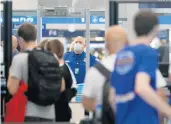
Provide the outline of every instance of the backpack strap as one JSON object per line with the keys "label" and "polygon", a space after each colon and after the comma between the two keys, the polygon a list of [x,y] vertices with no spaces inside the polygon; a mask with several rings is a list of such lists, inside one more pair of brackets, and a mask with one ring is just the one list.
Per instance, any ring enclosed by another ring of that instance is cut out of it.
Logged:
{"label": "backpack strap", "polygon": [[101,117],[102,124],[106,124],[106,123],[110,124],[114,124],[115,123],[114,118],[114,113],[109,103],[108,99],[109,95],[110,83],[111,73],[105,66],[100,63],[94,66],[102,75],[106,77],[106,78],[105,82],[103,86],[102,99],[102,119]]}
{"label": "backpack strap", "polygon": [[102,75],[106,77],[106,81],[108,81],[110,78],[111,73],[106,67],[105,68],[103,64],[99,63],[94,66]]}

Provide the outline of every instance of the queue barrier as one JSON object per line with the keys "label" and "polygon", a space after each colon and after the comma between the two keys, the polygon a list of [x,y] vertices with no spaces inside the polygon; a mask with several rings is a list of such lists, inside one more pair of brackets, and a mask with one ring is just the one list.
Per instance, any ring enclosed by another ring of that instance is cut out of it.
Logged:
{"label": "queue barrier", "polygon": [[82,95],[83,92],[84,84],[78,84],[77,87],[78,85],[77,89],[77,93],[75,97],[71,100],[71,103],[81,103],[82,101],[83,93]]}

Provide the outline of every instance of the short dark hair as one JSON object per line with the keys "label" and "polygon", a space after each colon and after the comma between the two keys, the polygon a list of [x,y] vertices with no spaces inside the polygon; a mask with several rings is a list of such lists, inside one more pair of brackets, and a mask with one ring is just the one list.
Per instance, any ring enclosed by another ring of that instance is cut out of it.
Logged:
{"label": "short dark hair", "polygon": [[137,13],[134,19],[134,27],[136,35],[139,36],[148,35],[155,27],[156,26],[158,25],[158,21],[157,14],[156,14],[151,11],[139,11],[141,12]]}
{"label": "short dark hair", "polygon": [[32,24],[28,23],[23,23],[25,24],[22,24],[19,28],[17,33],[19,37],[22,37],[26,42],[35,41],[36,41],[37,37],[37,31],[36,27]]}
{"label": "short dark hair", "polygon": [[46,43],[46,48],[49,52],[50,51],[55,54],[61,59],[63,58],[64,52],[64,47],[62,43],[57,39],[53,39],[55,40],[51,40]]}

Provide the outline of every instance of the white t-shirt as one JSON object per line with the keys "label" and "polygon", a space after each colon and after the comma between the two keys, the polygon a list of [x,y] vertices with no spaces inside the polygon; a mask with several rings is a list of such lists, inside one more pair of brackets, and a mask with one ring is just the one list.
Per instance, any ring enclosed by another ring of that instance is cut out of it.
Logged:
{"label": "white t-shirt", "polygon": [[[96,99],[97,104],[101,104],[102,93],[102,89],[105,81],[105,77],[95,68],[94,67],[90,68],[86,75],[85,80],[85,87],[84,85],[83,95],[86,97]],[[101,62],[108,70],[112,72],[114,69],[115,58],[116,56],[114,55],[110,55],[112,56],[109,56],[102,60]],[[157,77],[157,88],[160,88],[166,86],[166,82],[161,74],[162,73],[158,70],[156,71]]]}

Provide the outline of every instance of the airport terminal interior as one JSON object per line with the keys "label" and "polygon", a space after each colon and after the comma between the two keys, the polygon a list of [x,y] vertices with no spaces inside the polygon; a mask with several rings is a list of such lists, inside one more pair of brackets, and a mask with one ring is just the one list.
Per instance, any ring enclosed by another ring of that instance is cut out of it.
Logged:
{"label": "airport terminal interior", "polygon": [[[72,42],[79,36],[84,38],[86,42],[86,46],[84,49],[86,56],[90,54],[94,56],[100,61],[107,55],[105,45],[105,32],[108,27],[116,23],[111,19],[112,11],[116,10],[117,15],[113,18],[117,18],[117,24],[121,26],[126,32],[130,41],[136,38],[135,33],[133,29],[133,18],[136,13],[140,10],[150,10],[154,11],[157,15],[159,22],[159,28],[160,30],[156,37],[160,41],[165,44],[163,46],[169,48],[160,56],[166,56],[160,60],[161,66],[160,64],[159,68],[167,81],[168,76],[169,60],[171,53],[169,52],[171,44],[171,2],[162,2],[162,0],[159,2],[150,2],[147,0],[117,0],[122,2],[118,3],[117,9],[112,9],[112,4],[110,7],[110,0],[12,0],[12,26],[11,24],[12,31],[12,35],[19,39],[17,33],[18,29],[23,23],[27,22],[32,24],[36,26],[37,30],[37,44],[39,44],[44,40],[48,39],[49,40],[58,39],[63,43],[64,47],[64,53],[69,52]],[[82,94],[84,86],[83,82],[77,84],[77,93],[75,97],[71,100],[69,104],[71,108],[72,113],[72,117],[70,121],[74,123],[79,123],[83,118],[92,116],[91,111],[87,117],[85,114],[84,109],[82,105]],[[1,69],[1,120],[5,115],[5,97],[7,93],[5,88],[7,84],[6,83],[5,63],[4,56],[9,56],[2,50],[0,55]],[[3,2],[10,2],[7,0],[1,0],[0,11],[1,9],[0,18],[1,29],[1,33],[5,28],[7,28],[10,23],[10,14],[11,10],[9,9],[10,5],[5,6]],[[90,61],[89,57],[85,59],[85,62]],[[86,64],[86,72],[88,69],[89,64]],[[3,35],[7,37],[6,33],[5,31]],[[9,28],[4,30],[6,31],[10,30]],[[146,1],[144,2],[138,2],[140,1]],[[6,42],[11,42],[9,41],[3,41]],[[6,49],[10,47],[6,47]]]}

